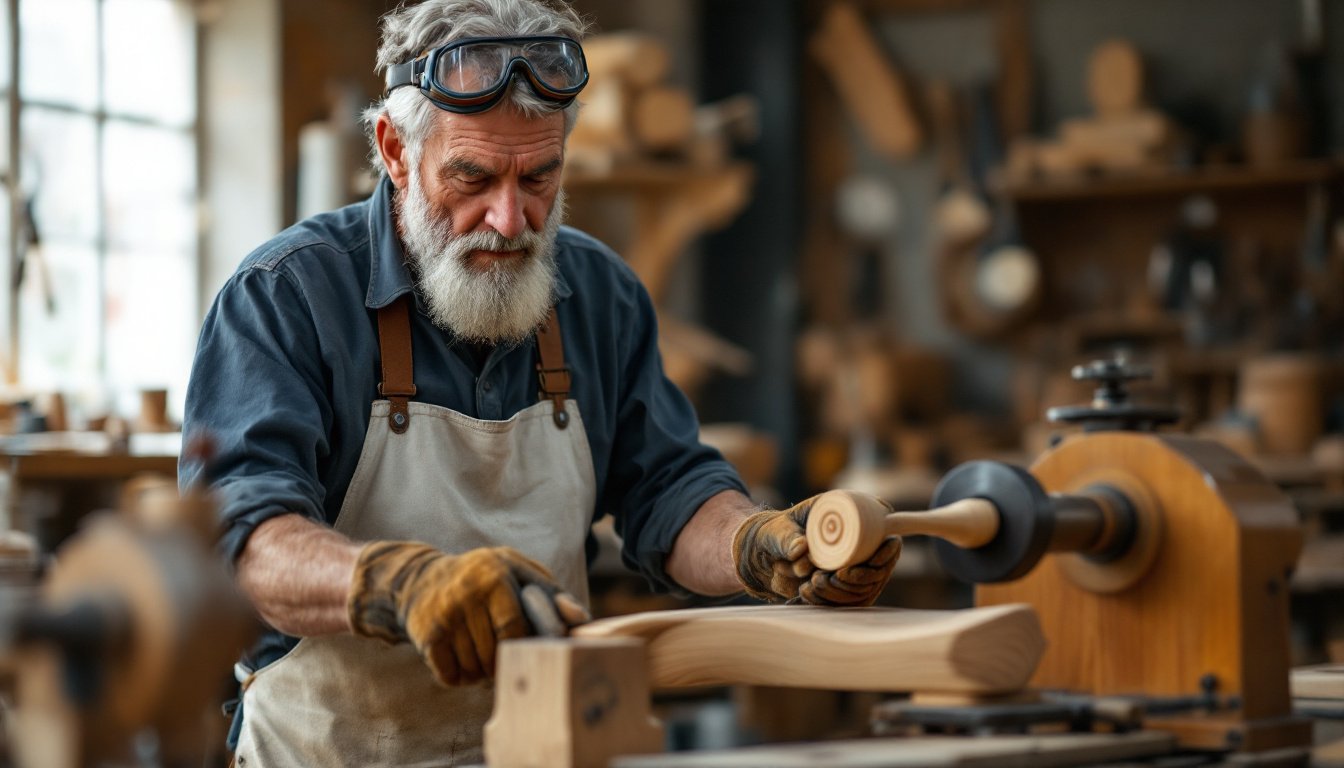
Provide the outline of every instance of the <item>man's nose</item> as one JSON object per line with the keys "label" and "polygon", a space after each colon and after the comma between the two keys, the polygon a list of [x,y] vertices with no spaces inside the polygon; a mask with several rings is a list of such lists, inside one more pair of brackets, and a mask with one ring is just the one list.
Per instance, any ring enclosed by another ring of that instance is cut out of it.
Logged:
{"label": "man's nose", "polygon": [[495,193],[489,204],[486,216],[485,223],[498,233],[507,238],[513,238],[522,234],[527,228],[520,188],[504,183]]}

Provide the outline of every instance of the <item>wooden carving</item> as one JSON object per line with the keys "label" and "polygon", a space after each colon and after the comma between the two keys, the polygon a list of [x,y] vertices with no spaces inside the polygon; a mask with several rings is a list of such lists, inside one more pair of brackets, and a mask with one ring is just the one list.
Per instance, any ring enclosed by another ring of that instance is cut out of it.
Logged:
{"label": "wooden carving", "polygon": [[758,606],[707,608],[644,613],[596,621],[573,630],[577,637],[638,637],[646,640],[652,688],[669,688],[705,685],[747,684],[847,690],[922,691],[989,693],[1016,691],[1032,675],[1045,646],[1034,612],[1027,606],[1007,605],[962,611],[924,611],[889,608],[838,609],[810,606]]}

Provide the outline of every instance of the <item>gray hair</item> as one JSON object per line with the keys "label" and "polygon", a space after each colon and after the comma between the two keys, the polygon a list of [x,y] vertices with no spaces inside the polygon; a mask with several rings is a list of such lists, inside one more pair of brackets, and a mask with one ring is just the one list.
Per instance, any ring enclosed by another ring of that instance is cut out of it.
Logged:
{"label": "gray hair", "polygon": [[[559,35],[581,40],[587,28],[586,22],[563,0],[426,0],[416,5],[402,5],[382,18],[382,40],[377,53],[376,70],[382,78],[390,67],[416,57],[433,48],[464,38],[548,35]],[[429,135],[440,110],[414,88],[400,88],[372,104],[363,114],[363,120],[372,151],[370,159],[375,170],[387,174],[376,144],[375,126],[380,115],[386,114],[399,134],[409,162],[418,163],[425,138]],[[515,79],[509,86],[506,100],[525,115],[538,116],[554,111],[553,105],[537,96],[525,80]],[[564,109],[566,137],[577,120],[579,103],[576,99]]]}

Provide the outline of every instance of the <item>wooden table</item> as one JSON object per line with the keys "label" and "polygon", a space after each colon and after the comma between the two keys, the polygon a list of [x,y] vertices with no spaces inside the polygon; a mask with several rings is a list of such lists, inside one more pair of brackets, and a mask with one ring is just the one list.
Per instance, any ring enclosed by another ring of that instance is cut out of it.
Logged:
{"label": "wooden table", "polygon": [[122,484],[132,477],[148,473],[175,476],[181,444],[181,433],[144,433],[131,435],[127,444],[120,445],[103,432],[49,432],[0,437],[0,464],[4,469],[5,490],[3,504],[4,527],[25,531],[35,536],[44,551],[50,551],[71,533],[85,514],[98,509],[114,507]]}

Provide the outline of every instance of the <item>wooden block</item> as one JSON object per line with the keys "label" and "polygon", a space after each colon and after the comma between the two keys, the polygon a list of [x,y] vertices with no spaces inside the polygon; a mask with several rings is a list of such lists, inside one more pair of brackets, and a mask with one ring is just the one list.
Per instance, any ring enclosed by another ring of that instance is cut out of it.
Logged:
{"label": "wooden block", "polygon": [[708,608],[646,613],[596,621],[574,630],[578,637],[639,637],[647,642],[652,687],[669,688],[705,685],[746,684],[845,690],[974,692],[978,693],[1009,692],[1020,688],[1032,674],[1045,646],[1034,612],[1026,605],[960,611],[923,611],[886,608],[836,609],[811,606],[761,606]]}
{"label": "wooden block", "polygon": [[630,87],[641,88],[655,85],[663,81],[670,69],[671,56],[666,46],[650,35],[634,32],[617,32],[593,36],[583,42],[584,54],[591,77],[599,79],[617,79]]}
{"label": "wooden block", "polygon": [[[631,154],[634,148],[627,126],[628,98],[623,84],[616,80],[604,80],[593,76],[585,90],[582,100],[583,105],[582,116],[577,122],[569,138],[570,154],[576,150],[583,155],[583,165],[597,170],[609,170],[616,160]],[[589,155],[605,158],[599,162],[588,159]]]}
{"label": "wooden block", "polygon": [[854,116],[866,138],[877,151],[893,159],[904,159],[918,151],[922,142],[922,131],[914,116],[904,82],[884,54],[859,12],[851,3],[837,3],[830,6],[819,29],[810,40],[809,47],[811,53],[831,77],[847,110]]}
{"label": "wooden block", "polygon": [[649,714],[649,693],[643,644],[634,638],[602,638],[572,639],[531,638],[502,643],[500,650],[494,713],[484,728],[484,753],[490,768],[605,768],[613,756],[659,752],[664,746],[662,726]]}

